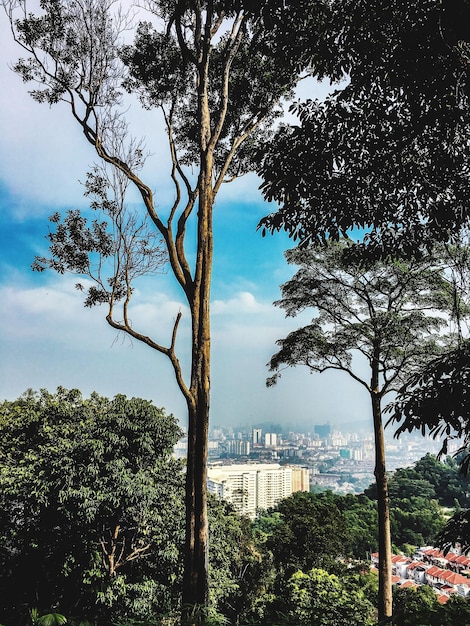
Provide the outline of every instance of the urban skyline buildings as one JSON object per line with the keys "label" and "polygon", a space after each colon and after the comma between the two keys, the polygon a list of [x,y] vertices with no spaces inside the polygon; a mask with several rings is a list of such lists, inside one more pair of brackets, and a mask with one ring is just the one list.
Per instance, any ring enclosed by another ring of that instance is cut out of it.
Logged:
{"label": "urban skyline buildings", "polygon": [[[313,490],[323,490],[328,489],[338,493],[361,493],[374,482],[374,445],[373,434],[369,432],[343,432],[329,423],[319,425],[310,432],[283,432],[267,422],[265,431],[262,427],[240,427],[212,428],[209,443],[209,462],[221,465],[272,464],[301,467],[308,472],[309,488]],[[393,431],[389,429],[386,433],[386,446],[387,470],[392,472],[401,467],[410,466],[428,453],[437,454],[440,449],[440,441],[415,433],[402,435],[398,440],[393,437]],[[175,447],[175,453],[179,456],[184,456],[186,451],[184,439]],[[448,453],[452,455],[461,445],[457,440],[449,448]]]}

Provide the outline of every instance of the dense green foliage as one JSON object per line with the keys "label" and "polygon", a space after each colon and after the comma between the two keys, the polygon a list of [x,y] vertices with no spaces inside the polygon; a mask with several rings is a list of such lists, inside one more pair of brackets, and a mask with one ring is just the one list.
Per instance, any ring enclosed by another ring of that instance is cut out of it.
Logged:
{"label": "dense green foliage", "polygon": [[465,598],[458,596],[452,596],[444,606],[439,603],[436,593],[430,587],[422,586],[415,589],[396,589],[394,593],[394,615],[392,625],[399,626],[448,626],[465,625],[470,623],[470,602]]}
{"label": "dense green foliage", "polygon": [[[323,567],[335,571],[331,556],[367,560],[371,552],[378,551],[376,485],[372,483],[361,495],[337,495],[329,491],[320,493],[297,493],[281,502],[273,511],[267,512],[254,522],[257,534],[263,536],[265,545],[272,553],[278,569],[290,573],[297,569],[306,571],[312,567]],[[442,462],[430,453],[409,467],[396,469],[389,477],[390,514],[393,544],[396,550],[406,551],[418,546],[433,545],[444,528],[446,517],[442,509],[468,507],[470,480],[460,473],[458,463],[450,457]]]}
{"label": "dense green foliage", "polygon": [[[54,608],[70,618],[78,617],[106,625],[111,621],[144,620],[177,613],[181,588],[183,526],[184,520],[183,485],[184,479],[183,464],[171,456],[173,446],[182,434],[174,418],[147,401],[116,396],[112,401],[94,394],[85,400],[79,392],[60,389],[54,394],[29,392],[14,402],[1,402],[0,409],[0,536],[2,546],[0,557],[0,584],[2,591],[0,623],[25,625],[31,609],[40,618]],[[263,582],[265,566],[248,520],[242,518],[226,503],[211,497],[209,504],[211,552],[210,569],[212,605],[235,619],[251,607]]]}
{"label": "dense green foliage", "polygon": [[[446,519],[441,507],[467,507],[469,494],[468,488],[469,480],[460,473],[458,463],[449,457],[442,463],[434,455],[428,454],[411,467],[397,469],[389,478],[390,513],[393,544],[403,550],[407,543],[413,546],[434,544],[444,527]],[[375,485],[370,485],[363,496],[375,501],[376,495]]]}
{"label": "dense green foliage", "polygon": [[[460,472],[458,462],[449,456],[443,461],[439,461],[435,456],[428,453],[410,468],[401,468],[395,472],[393,478],[402,482],[406,479],[410,481],[410,489],[412,489],[413,481],[419,480],[418,486],[415,491],[420,495],[437,500],[441,506],[446,507],[458,506],[464,508],[470,507],[470,479]],[[422,493],[421,489],[424,482],[432,486],[432,491],[427,490]],[[403,487],[399,487],[403,497]]]}
{"label": "dense green foliage", "polygon": [[442,529],[437,538],[436,544],[444,550],[444,552],[448,552],[454,545],[459,544],[464,552],[468,553],[470,549],[470,509],[464,510],[457,510],[451,518],[447,522],[444,528]]}
{"label": "dense green foliage", "polygon": [[275,521],[266,541],[266,546],[273,555],[278,573],[288,577],[298,570],[306,572],[316,567],[327,567],[339,556],[344,556],[344,549],[347,532],[345,519],[341,514],[334,501],[328,494],[320,494],[316,495],[302,492],[298,492],[280,502],[275,508]]}
{"label": "dense green foliage", "polygon": [[172,448],[182,434],[175,419],[146,401],[117,395],[112,401],[94,394],[85,400],[79,392],[59,389],[56,394],[29,392],[14,402],[3,402],[0,406],[0,530],[2,547],[0,573],[3,602],[0,620],[15,625],[30,607],[42,609],[58,608],[68,616],[107,619],[131,612],[137,616],[170,609],[175,600],[180,576],[179,554],[181,541],[183,465],[171,457]]}
{"label": "dense green foliage", "polygon": [[468,142],[470,130],[469,85],[469,4],[467,0],[421,0],[412,3],[394,0],[385,4],[379,0],[339,0],[332,3],[332,13],[328,25],[335,43],[334,52],[346,81],[325,101],[308,100],[295,106],[298,123],[280,129],[260,168],[266,198],[279,202],[279,209],[264,220],[264,226],[271,231],[283,228],[303,241],[316,241],[343,236],[354,227],[367,230],[363,243],[369,255],[413,254],[438,240],[445,241],[454,236],[469,218]]}
{"label": "dense green foliage", "polygon": [[212,606],[216,607],[220,614],[224,615],[234,624],[253,612],[257,599],[262,596],[272,574],[271,569],[272,561],[263,554],[261,547],[257,541],[253,526],[248,519],[240,516],[229,503],[212,496],[209,500],[209,535],[211,546],[209,568]]}
{"label": "dense green foliage", "polygon": [[347,525],[346,550],[346,554],[355,558],[363,560],[367,560],[371,552],[377,551],[378,547],[378,516],[376,502],[365,495],[354,495],[350,494],[343,496],[334,496],[336,505],[344,517]]}
{"label": "dense green foliage", "polygon": [[327,492],[320,494],[298,492],[278,503],[274,509],[267,511],[254,521],[254,528],[263,558],[267,565],[271,564],[271,576],[265,579],[265,591],[254,606],[251,615],[252,623],[267,626],[288,626],[313,624],[318,626],[374,623],[368,621],[374,613],[377,593],[376,577],[364,577],[355,570],[346,568],[349,535],[346,516],[340,509],[341,498]]}
{"label": "dense green foliage", "polygon": [[267,607],[266,614],[262,624],[272,626],[370,626],[375,623],[375,607],[367,598],[365,592],[361,589],[356,589],[352,583],[352,578],[347,576],[342,580],[322,569],[312,569],[307,571],[297,571],[287,580],[284,590],[271,605]]}
{"label": "dense green foliage", "polygon": [[413,626],[417,624],[428,626],[432,624],[443,623],[435,621],[437,618],[442,619],[441,611],[439,611],[439,603],[436,593],[429,587],[424,586],[414,589],[396,589],[394,595],[394,615],[393,624],[400,626]]}
{"label": "dense green foliage", "polygon": [[[443,510],[455,507],[458,512],[469,507],[470,479],[462,475],[457,461],[449,457],[445,461],[441,461],[431,454],[427,454],[412,466],[398,469],[389,476],[390,515],[393,545],[397,551],[412,552],[416,546],[435,544],[443,531],[447,518]],[[376,486],[373,482],[361,495],[337,495],[330,492],[322,494],[323,503],[329,501],[341,514],[347,532],[340,536],[343,543],[341,554],[358,559],[367,559],[369,554],[377,550],[377,519]],[[465,532],[467,527],[457,524],[447,530],[446,538],[451,542],[452,532]],[[460,514],[463,520],[468,517],[468,513],[464,510]],[[309,494],[314,501],[318,494]]]}
{"label": "dense green foliage", "polygon": [[470,341],[466,339],[461,341],[457,348],[437,358],[410,378],[401,389],[397,400],[392,408],[392,421],[398,425],[397,434],[419,430],[423,432],[427,430],[434,438],[442,438],[442,452],[446,454],[449,440],[454,439],[463,439],[462,450],[468,453],[462,459],[464,471],[468,471],[470,460],[468,452],[470,445],[470,399],[469,395],[470,357]]}

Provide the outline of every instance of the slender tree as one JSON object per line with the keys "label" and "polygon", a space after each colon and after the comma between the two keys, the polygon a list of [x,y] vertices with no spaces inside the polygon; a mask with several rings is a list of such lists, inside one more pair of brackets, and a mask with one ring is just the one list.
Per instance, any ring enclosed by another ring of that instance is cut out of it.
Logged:
{"label": "slender tree", "polygon": [[[43,0],[38,15],[31,14],[28,1],[2,0],[11,22],[13,36],[27,55],[14,66],[25,82],[37,83],[31,97],[47,104],[65,103],[100,161],[88,177],[86,193],[105,217],[88,223],[79,212],[70,212],[63,221],[55,214],[56,230],[50,234],[51,257],[37,259],[36,269],[51,268],[85,275],[92,283],[79,283],[78,288],[87,290],[86,305],[107,304],[107,323],[167,357],[187,405],[189,418],[186,482],[186,551],[183,604],[189,606],[208,604],[208,574],[206,467],[210,396],[210,322],[209,309],[213,248],[212,221],[214,202],[223,184],[253,169],[260,146],[269,138],[269,127],[276,117],[278,103],[290,94],[305,67],[316,64],[320,75],[326,68],[323,57],[335,62],[324,33],[328,2],[269,0],[173,0],[143,1],[139,9],[148,11],[149,21],[137,25],[134,44],[122,45],[122,31],[132,27],[130,16],[120,11],[120,3],[112,0]],[[138,331],[131,322],[130,304],[136,278],[159,270],[164,254],[188,304],[191,321],[191,370],[186,376],[175,348],[182,314],[178,314],[168,343]],[[150,181],[144,181],[145,146],[131,137],[125,117],[123,89],[138,95],[144,108],[160,110],[167,134],[175,202],[167,207],[157,207]],[[141,203],[134,214],[125,207],[125,192],[129,186],[137,190]],[[318,50],[305,52],[305,41],[319,40]],[[196,235],[194,243],[187,235],[190,222]],[[112,269],[105,274],[106,260]]]}
{"label": "slender tree", "polygon": [[397,389],[407,375],[439,352],[444,341],[438,333],[445,324],[444,318],[436,314],[436,310],[446,305],[448,298],[448,291],[443,272],[433,260],[386,263],[378,261],[366,267],[347,258],[348,246],[342,242],[332,243],[322,250],[311,248],[299,248],[287,252],[287,261],[300,267],[294,277],[282,286],[282,299],[275,304],[286,310],[287,316],[295,316],[302,310],[313,308],[316,314],[310,325],[300,328],[278,342],[281,348],[271,359],[270,367],[275,373],[267,384],[276,383],[282,367],[303,364],[317,372],[336,370],[346,373],[366,390],[370,399],[375,441],[375,474],[377,490],[379,538],[379,619],[390,617],[392,610],[391,571],[391,541],[384,436],[382,415],[384,396]]}

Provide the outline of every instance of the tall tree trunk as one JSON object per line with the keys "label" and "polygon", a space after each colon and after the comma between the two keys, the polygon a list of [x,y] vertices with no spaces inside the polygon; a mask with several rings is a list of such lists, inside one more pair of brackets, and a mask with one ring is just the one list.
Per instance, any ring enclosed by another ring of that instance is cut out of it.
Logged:
{"label": "tall tree trunk", "polygon": [[194,297],[193,326],[192,390],[193,403],[188,402],[189,423],[188,428],[188,445],[185,494],[186,518],[186,542],[182,600],[183,604],[183,624],[195,624],[192,616],[194,608],[209,606],[208,563],[207,474],[208,440],[210,400],[210,315],[209,298],[211,251],[205,261],[201,284]]}
{"label": "tall tree trunk", "polygon": [[193,609],[198,606],[203,607],[208,605],[209,594],[208,577],[208,531],[207,508],[207,441],[209,410],[209,395],[201,393],[198,399],[197,407],[189,412],[188,450],[187,459],[185,498],[186,512],[186,542],[182,599],[183,607],[183,624],[193,624]]}
{"label": "tall tree trunk", "polygon": [[[188,402],[189,423],[186,486],[186,543],[182,601],[183,605],[183,624],[191,625],[195,623],[193,609],[207,607],[209,603],[208,559],[207,476],[208,440],[210,401],[210,292],[213,252],[212,212],[214,199],[212,185],[213,160],[211,150],[201,150],[201,166],[198,184],[199,192],[197,254],[194,281],[194,291],[190,300],[192,323],[192,345],[191,398]],[[201,135],[208,134],[209,118],[207,112],[201,115]],[[200,142],[206,146],[205,138]]]}
{"label": "tall tree trunk", "polygon": [[376,386],[371,393],[375,443],[375,474],[377,490],[379,549],[379,586],[378,611],[379,623],[392,616],[392,574],[390,521],[389,510],[388,483],[386,471],[384,430],[383,429],[381,403],[381,396]]}

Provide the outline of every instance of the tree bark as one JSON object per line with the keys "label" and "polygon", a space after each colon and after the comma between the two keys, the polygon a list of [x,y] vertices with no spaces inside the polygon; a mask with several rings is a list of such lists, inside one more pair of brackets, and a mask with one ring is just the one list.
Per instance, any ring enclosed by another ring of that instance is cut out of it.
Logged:
{"label": "tree bark", "polygon": [[192,624],[192,608],[199,606],[207,606],[209,597],[208,576],[208,531],[207,508],[207,492],[205,487],[207,482],[207,438],[209,403],[208,395],[205,399],[200,398],[196,409],[189,412],[188,451],[187,458],[185,503],[186,507],[186,543],[182,601],[183,605],[183,623]]}
{"label": "tree bark", "polygon": [[371,393],[375,443],[375,468],[374,472],[376,480],[377,492],[378,520],[379,550],[379,582],[378,613],[379,623],[392,616],[392,582],[391,539],[389,510],[388,483],[386,471],[384,430],[383,429],[381,403],[381,396],[376,386]]}
{"label": "tree bark", "polygon": [[199,252],[201,267],[199,278],[196,282],[194,297],[192,302],[193,340],[191,383],[191,395],[192,401],[188,401],[188,442],[185,501],[186,511],[186,542],[182,600],[183,604],[183,624],[194,624],[192,614],[195,607],[207,607],[209,600],[208,565],[207,473],[208,441],[210,400],[210,288],[212,257],[212,230],[211,225],[212,202],[203,194],[200,198],[200,214],[205,214],[205,219],[200,219],[200,233]]}
{"label": "tree bark", "polygon": [[191,308],[192,330],[192,361],[190,395],[188,399],[188,444],[186,486],[186,544],[183,583],[183,624],[194,625],[194,608],[209,606],[208,557],[207,476],[208,440],[210,401],[210,360],[211,356],[210,325],[210,291],[213,256],[213,234],[212,221],[214,194],[212,185],[213,167],[213,149],[209,148],[210,134],[210,118],[207,91],[207,71],[202,73],[199,83],[199,103],[198,112],[200,124],[200,169],[198,181],[198,223],[197,248],[193,292],[188,299]]}
{"label": "tree bark", "polygon": [[[190,616],[192,607],[208,605],[209,596],[208,573],[208,530],[207,507],[207,466],[210,399],[210,279],[212,259],[212,244],[206,242],[201,254],[204,258],[204,266],[201,273],[201,281],[196,290],[193,303],[193,331],[192,382],[191,389],[193,401],[188,403],[188,443],[185,502],[186,508],[186,543],[182,601],[185,615],[183,623],[192,624]],[[211,231],[206,233],[206,239],[211,240]],[[211,213],[212,205],[206,209]]]}

